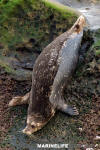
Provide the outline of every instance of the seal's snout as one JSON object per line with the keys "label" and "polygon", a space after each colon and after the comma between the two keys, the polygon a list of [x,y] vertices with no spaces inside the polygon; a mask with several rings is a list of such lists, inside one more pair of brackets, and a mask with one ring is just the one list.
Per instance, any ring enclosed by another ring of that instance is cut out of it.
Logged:
{"label": "seal's snout", "polygon": [[33,126],[30,125],[28,125],[25,127],[26,128],[21,131],[25,134],[30,135],[38,130],[37,129],[36,127],[32,125]]}

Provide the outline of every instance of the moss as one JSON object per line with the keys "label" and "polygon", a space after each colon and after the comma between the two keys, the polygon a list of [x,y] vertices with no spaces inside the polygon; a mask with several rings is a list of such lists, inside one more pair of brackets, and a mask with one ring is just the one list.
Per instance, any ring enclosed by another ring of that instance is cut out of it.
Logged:
{"label": "moss", "polygon": [[[29,0],[31,1],[25,0],[1,0],[0,3],[0,44],[4,48],[0,49],[0,55],[11,58],[9,57],[13,57],[20,56],[16,59],[21,60],[22,60],[21,55],[17,55],[23,52],[23,56],[25,51],[31,54],[29,55],[33,55],[34,52],[40,52],[59,35],[69,29],[76,20],[79,14],[65,6],[61,5],[57,3],[53,3],[48,0]],[[7,63],[2,64],[6,71],[7,72],[18,76],[18,73],[23,76],[23,70],[21,74],[21,70],[18,72],[9,63],[5,65]]]}
{"label": "moss", "polygon": [[96,50],[95,54],[96,52],[96,56],[100,56],[100,50]]}
{"label": "moss", "polygon": [[[53,3],[47,0],[43,0],[43,2],[44,2],[46,7],[52,8],[61,13],[62,17],[64,17],[66,20],[66,17],[71,17],[72,15],[72,17],[77,15],[75,15],[76,13],[76,11],[75,10],[68,7],[60,4],[58,3]],[[78,13],[77,13],[78,15],[80,14]],[[71,19],[72,18],[70,18],[70,19]]]}
{"label": "moss", "polygon": [[15,73],[15,69],[14,71],[8,64],[3,62],[1,58],[0,59],[0,66],[4,68],[7,73]]}
{"label": "moss", "polygon": [[98,31],[97,29],[97,33],[96,31],[94,37],[95,35],[95,41],[92,47],[94,51],[94,52],[97,57],[100,56],[100,28]]}
{"label": "moss", "polygon": [[96,47],[100,47],[100,40],[99,40],[95,42],[94,46]]}
{"label": "moss", "polygon": [[5,46],[3,47],[8,47],[9,51],[17,49],[16,48],[16,44],[18,48],[19,43],[20,44],[25,42],[23,41],[29,41],[30,39],[34,39],[33,47],[33,50],[40,50],[40,51],[47,45],[56,37],[60,34],[68,29],[75,21],[77,17],[77,14],[73,11],[69,9],[69,8],[59,4],[54,4],[46,0],[41,0],[43,1],[37,0],[29,0],[31,1],[25,0],[9,0],[5,2],[6,1],[2,0],[0,2],[0,43],[1,43]]}

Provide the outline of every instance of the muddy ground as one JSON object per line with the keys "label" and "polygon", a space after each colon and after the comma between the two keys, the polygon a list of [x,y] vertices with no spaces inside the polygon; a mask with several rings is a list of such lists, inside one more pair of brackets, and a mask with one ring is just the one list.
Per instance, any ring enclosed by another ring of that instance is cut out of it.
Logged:
{"label": "muddy ground", "polygon": [[[12,97],[16,96],[17,95],[23,95],[29,91],[31,87],[31,80],[30,82],[26,81],[16,81],[9,76],[9,75],[4,72],[3,68],[0,68],[0,150],[17,150],[15,149],[22,150],[36,150],[36,148],[33,148],[35,143],[46,143],[67,143],[71,145],[75,144],[75,147],[71,148],[76,150],[82,149],[82,145],[85,145],[87,147],[94,147],[95,150],[99,150],[100,148],[100,140],[95,140],[96,136],[100,136],[100,58],[100,54],[95,54],[95,49],[99,46],[95,44],[94,43],[94,47],[91,48],[87,53],[85,57],[85,61],[84,64],[78,67],[76,72],[73,77],[69,87],[65,90],[65,99],[70,103],[77,106],[80,113],[81,114],[77,117],[73,117],[67,116],[67,115],[60,112],[57,112],[54,118],[52,118],[48,124],[41,130],[30,137],[28,137],[22,134],[21,131],[25,126],[26,122],[27,108],[27,106],[19,106],[12,108],[8,108],[8,104]],[[79,146],[76,145],[79,144]]]}
{"label": "muddy ground", "polygon": [[[70,83],[69,87],[65,90],[65,94],[64,96],[66,101],[74,105],[78,108],[80,115],[76,117],[72,117],[58,111],[55,115],[44,128],[31,136],[27,136],[22,134],[21,130],[25,127],[26,123],[27,110],[27,106],[17,106],[13,108],[9,108],[8,105],[9,101],[15,96],[23,95],[29,91],[31,87],[31,81],[17,81],[11,78],[9,74],[5,73],[4,69],[0,67],[0,150],[37,150],[36,143],[65,143],[70,145],[70,150],[86,150],[86,148],[93,148],[96,150],[100,150],[100,139],[96,139],[96,137],[100,137],[100,39],[100,30],[95,36],[96,40],[92,47],[86,54],[84,63],[81,65],[79,65]],[[100,19],[99,14],[100,12],[98,7],[95,7],[96,16],[94,13],[94,6],[90,8],[86,7],[80,11],[87,17],[90,12],[90,15],[93,7],[93,12],[92,21],[96,27],[100,21],[94,19]],[[57,29],[60,35],[62,24]],[[19,28],[19,24],[17,25],[18,33],[23,30]],[[48,26],[45,26],[47,34],[46,39],[47,41],[48,31]],[[50,23],[51,19],[55,18],[50,14]],[[30,29],[33,33],[33,24],[31,24],[32,30]],[[41,42],[34,46],[38,46],[40,44],[45,42]],[[51,25],[50,30],[54,27],[52,23]],[[8,44],[9,35],[8,37],[6,33],[7,38]],[[20,41],[19,34],[17,40]],[[29,32],[29,30],[27,35],[31,35]],[[16,26],[16,23],[12,25]],[[13,39],[12,42],[16,42]],[[65,30],[66,27],[64,22]],[[85,8],[85,12],[82,12],[84,10]],[[23,28],[24,26],[26,24],[23,24]],[[8,15],[8,13],[4,12]],[[4,31],[6,30],[2,30],[2,32]],[[4,32],[2,35],[4,36]],[[40,39],[36,37],[36,35],[35,38]],[[19,6],[18,11],[19,13]],[[22,33],[21,36],[22,39]],[[15,8],[14,11],[15,13]],[[60,17],[62,20],[61,16]],[[43,34],[44,36],[44,31]],[[16,39],[15,35],[14,36]],[[34,38],[33,41],[34,43]]]}
{"label": "muddy ground", "polygon": [[3,143],[3,140],[5,140],[7,136],[8,132],[10,128],[14,123],[17,117],[18,119],[19,117],[22,112],[22,110],[20,106],[19,109],[14,109],[14,111],[12,107],[12,109],[8,107],[8,104],[12,97],[16,95],[22,95],[28,91],[29,91],[31,84],[26,82],[18,82],[12,79],[5,73],[4,73],[2,68],[0,68],[0,150],[2,149],[6,150],[10,149],[8,145],[9,145],[8,143],[5,147],[5,143]]}

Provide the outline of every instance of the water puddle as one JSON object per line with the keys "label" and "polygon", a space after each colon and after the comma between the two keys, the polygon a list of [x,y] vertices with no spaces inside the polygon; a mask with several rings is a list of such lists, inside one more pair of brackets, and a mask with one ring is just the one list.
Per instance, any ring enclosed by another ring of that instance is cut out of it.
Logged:
{"label": "water puddle", "polygon": [[[7,141],[14,149],[15,150],[39,150],[37,144],[57,144],[69,144],[69,148],[70,146],[72,149],[70,150],[73,150],[72,146],[73,147],[77,145],[76,144],[81,138],[78,134],[78,133],[77,125],[74,117],[74,119],[70,117],[65,114],[58,112],[45,127],[41,130],[35,133],[30,136],[28,136],[22,133],[22,130],[25,128],[26,124],[26,109],[25,112],[24,117],[23,114],[20,116],[22,118],[16,118],[18,119],[13,122],[15,123],[14,126],[10,129],[9,134],[7,140]],[[26,108],[22,108],[24,109]]]}
{"label": "water puddle", "polygon": [[85,14],[83,15],[87,17],[85,18],[87,18],[90,25],[91,30],[92,29],[96,29],[100,28],[100,5],[98,6],[94,4],[90,5],[92,6],[79,8],[77,9],[83,14]]}
{"label": "water puddle", "polygon": [[92,0],[87,0],[89,1],[85,0],[73,0],[75,1],[71,0],[50,0],[52,1],[56,1],[68,6],[74,8],[82,13],[87,19],[90,26],[90,28],[96,30],[94,29],[99,29],[100,27],[100,1]]}

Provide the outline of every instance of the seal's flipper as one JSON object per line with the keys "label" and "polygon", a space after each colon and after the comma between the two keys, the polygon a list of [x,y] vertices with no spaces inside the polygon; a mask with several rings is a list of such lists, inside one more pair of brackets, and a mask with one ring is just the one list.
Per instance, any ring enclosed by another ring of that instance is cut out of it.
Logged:
{"label": "seal's flipper", "polygon": [[11,107],[14,106],[18,105],[27,104],[29,103],[30,92],[28,93],[23,96],[19,96],[15,97],[10,101],[8,105]]}
{"label": "seal's flipper", "polygon": [[60,108],[59,109],[63,112],[73,116],[79,115],[79,113],[76,107],[73,107],[69,105],[65,104]]}

